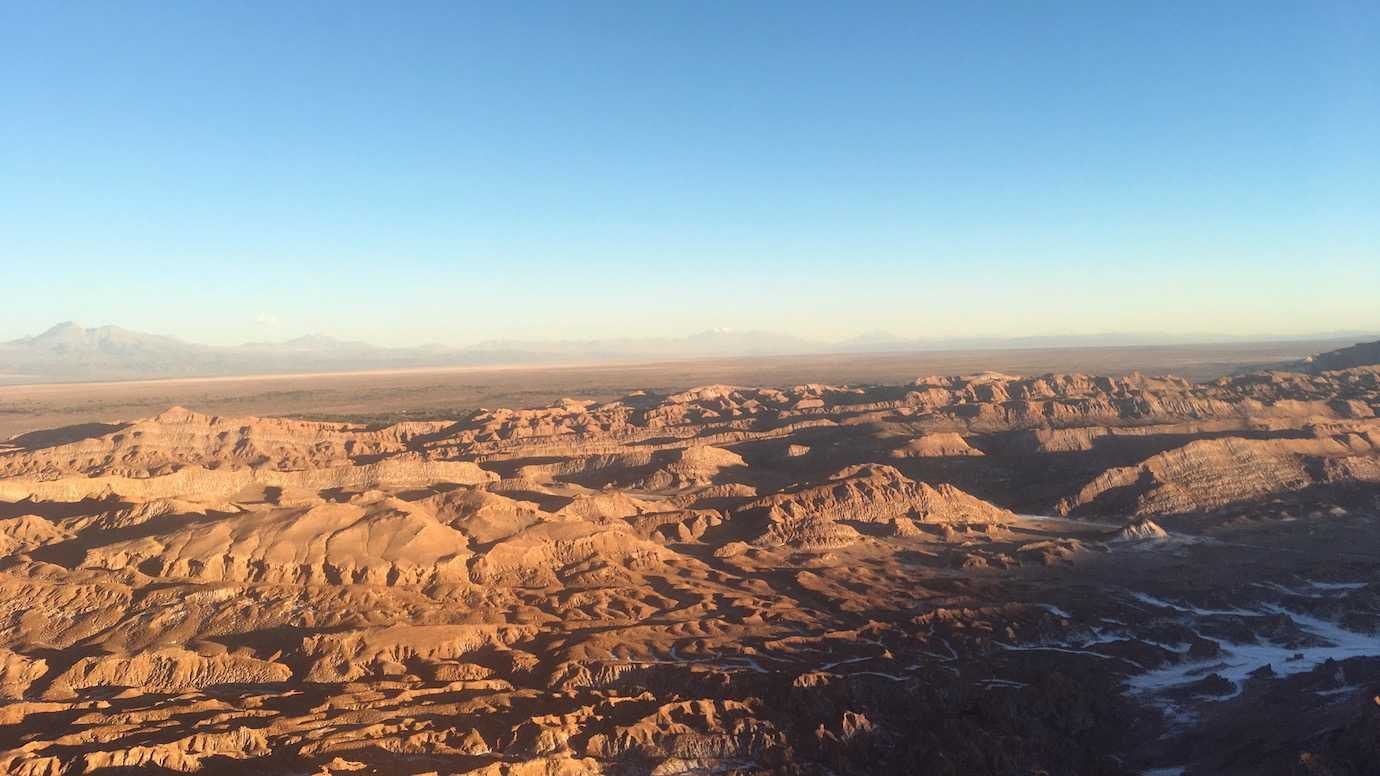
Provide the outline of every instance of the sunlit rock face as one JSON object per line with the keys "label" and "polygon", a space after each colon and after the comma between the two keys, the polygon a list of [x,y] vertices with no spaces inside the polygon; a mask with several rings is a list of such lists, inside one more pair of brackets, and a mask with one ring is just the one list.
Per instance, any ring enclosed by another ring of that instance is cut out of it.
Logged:
{"label": "sunlit rock face", "polygon": [[177,407],[148,419],[25,435],[0,446],[0,772],[48,775],[109,772],[611,774],[1132,773],[1179,766],[1212,773],[1374,773],[1374,698],[1380,690],[1380,368],[1358,365],[1341,371],[1266,372],[1196,384],[1170,377],[1068,375],[931,377],[896,386],[704,387],[672,395],[640,393],[609,403],[565,400],[544,408],[485,410],[449,420],[386,425],[209,416]]}

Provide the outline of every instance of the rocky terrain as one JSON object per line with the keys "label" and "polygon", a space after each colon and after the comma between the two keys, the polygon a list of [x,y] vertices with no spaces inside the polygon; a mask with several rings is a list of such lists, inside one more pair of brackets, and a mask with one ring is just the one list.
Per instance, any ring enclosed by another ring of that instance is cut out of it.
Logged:
{"label": "rocky terrain", "polygon": [[1309,357],[1294,365],[1301,370],[1316,373],[1380,363],[1380,341],[1359,343],[1346,347]]}
{"label": "rocky terrain", "polygon": [[208,415],[176,407],[149,418],[27,433],[0,445],[0,772],[41,776],[89,773],[316,774],[879,774],[1377,773],[1380,761],[1380,366],[1250,373],[1199,384],[1171,377],[1080,375],[927,377],[902,385],[701,388],[381,425]]}

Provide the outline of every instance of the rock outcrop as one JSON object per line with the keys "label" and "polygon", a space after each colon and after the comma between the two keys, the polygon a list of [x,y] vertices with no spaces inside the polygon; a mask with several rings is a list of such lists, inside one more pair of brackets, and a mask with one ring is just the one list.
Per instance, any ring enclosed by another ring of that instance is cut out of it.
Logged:
{"label": "rock outcrop", "polygon": [[[1380,368],[1244,374],[1199,385],[1172,377],[984,374],[924,378],[901,386],[707,387],[663,395],[639,392],[614,401],[563,400],[542,408],[477,410],[449,420],[383,425],[215,416],[174,408],[156,417],[29,434],[0,446],[0,772],[52,776],[92,772],[541,774],[1142,772],[1207,741],[1277,741],[1278,750],[1309,754],[1314,772],[1365,748],[1340,716],[1335,741],[1275,736],[1292,722],[1267,718],[1246,735],[1229,724],[1283,707],[1322,720],[1346,694],[1380,677],[1376,616],[1375,512],[1380,506]],[[1194,747],[1180,747],[1161,710],[1204,724]]]}

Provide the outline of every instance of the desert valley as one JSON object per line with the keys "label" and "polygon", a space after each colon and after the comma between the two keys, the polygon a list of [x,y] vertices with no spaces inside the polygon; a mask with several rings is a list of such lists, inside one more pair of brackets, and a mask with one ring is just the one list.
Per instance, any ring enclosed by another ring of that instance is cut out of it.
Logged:
{"label": "desert valley", "polygon": [[980,373],[873,384],[709,385],[676,392],[633,391],[613,400],[565,399],[529,409],[476,409],[445,418],[370,423],[221,415],[172,406],[145,417],[18,433],[0,447],[0,772],[38,776],[91,773],[304,774],[973,774],[1365,774],[1380,771],[1380,350],[1374,342],[1282,366],[1195,382],[1174,376]]}
{"label": "desert valley", "polygon": [[0,1],[0,684],[0,776],[1380,776],[1380,4],[1343,0],[1257,3],[339,2],[84,2]]}

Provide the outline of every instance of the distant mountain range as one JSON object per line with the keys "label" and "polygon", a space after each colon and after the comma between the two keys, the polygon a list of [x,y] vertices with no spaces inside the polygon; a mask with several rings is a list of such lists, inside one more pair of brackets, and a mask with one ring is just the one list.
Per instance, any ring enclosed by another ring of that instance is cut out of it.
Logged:
{"label": "distant mountain range", "polygon": [[[116,379],[482,365],[521,365],[689,359],[693,358],[933,350],[1122,346],[1243,341],[1260,338],[1135,334],[1111,334],[1021,337],[907,338],[880,331],[836,341],[823,341],[764,331],[710,330],[679,338],[625,338],[550,341],[530,340],[493,340],[466,347],[439,346],[385,347],[316,334],[278,342],[253,342],[235,346],[213,346],[110,326],[90,328],[66,321],[36,335],[0,343],[0,378],[7,382],[53,380]],[[1364,339],[1364,332],[1337,332],[1303,337],[1271,339]]]}

